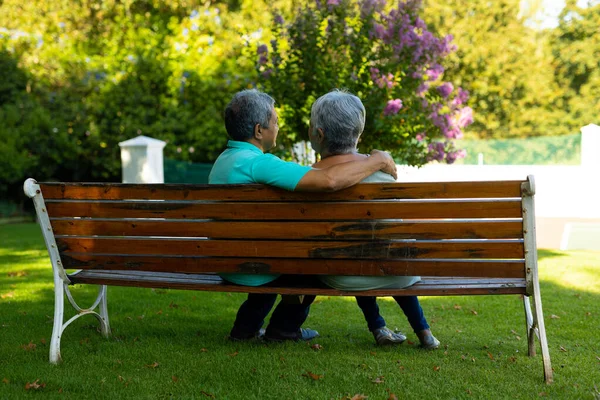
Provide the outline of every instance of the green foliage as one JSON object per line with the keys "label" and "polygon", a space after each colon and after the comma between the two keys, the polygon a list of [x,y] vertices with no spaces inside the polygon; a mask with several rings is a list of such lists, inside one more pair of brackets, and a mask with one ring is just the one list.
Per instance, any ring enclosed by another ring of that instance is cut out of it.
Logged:
{"label": "green foliage", "polygon": [[[250,85],[254,70],[253,61],[244,59],[243,49],[260,35],[260,10],[267,10],[262,2],[256,11],[252,2],[244,1],[235,4],[237,12],[229,12],[225,4],[216,5],[155,0],[84,2],[59,1],[55,2],[8,0],[0,4],[0,61],[3,73],[0,79],[0,144],[2,192],[15,191],[16,185],[29,175],[41,180],[119,180],[120,172],[119,142],[143,134],[167,141],[165,155],[198,162],[213,161],[225,145],[226,135],[221,113],[233,93]],[[240,37],[253,33],[257,36],[244,41]]]}
{"label": "green foliage", "polygon": [[552,40],[552,51],[557,64],[556,69],[557,78],[565,88],[565,104],[569,117],[563,122],[577,129],[590,123],[599,123],[600,107],[600,38],[598,30],[600,23],[600,2],[591,2],[586,8],[578,7],[576,1],[568,1],[567,5],[561,14],[558,28],[549,33]]}
{"label": "green foliage", "polygon": [[452,0],[445,1],[425,0],[425,20],[443,34],[454,33],[458,51],[447,58],[447,71],[443,78],[470,90],[471,96],[468,104],[475,110],[476,117],[467,134],[484,138],[517,137],[568,134],[580,127],[564,123],[568,116],[563,97],[563,84],[554,77],[554,63],[546,35],[525,25],[525,18],[520,12],[522,0],[501,0],[497,1],[477,0],[468,1]]}
{"label": "green foliage", "polygon": [[296,142],[306,137],[311,106],[315,99],[334,88],[345,88],[361,98],[367,111],[365,132],[358,147],[363,151],[379,148],[390,151],[401,164],[421,165],[433,159],[450,163],[462,154],[454,149],[453,140],[462,137],[462,129],[471,122],[471,109],[461,106],[468,96],[460,88],[454,92],[452,85],[437,81],[442,59],[452,52],[451,37],[438,38],[431,34],[419,16],[420,10],[418,1],[399,2],[390,12],[384,11],[385,1],[367,0],[355,1],[335,1],[310,3],[298,9],[287,25],[278,14],[274,14],[272,29],[274,37],[269,46],[263,44],[257,48],[259,81],[267,91],[279,99],[280,130],[284,149],[288,150]]}
{"label": "green foliage", "polygon": [[[117,143],[142,133],[169,142],[164,155],[183,161],[212,162],[227,142],[221,113],[234,92],[261,83],[277,98],[282,116],[282,137],[287,145],[306,137],[309,109],[315,98],[335,87],[345,86],[363,98],[369,114],[361,149],[376,147],[395,151],[399,161],[417,164],[424,162],[423,154],[437,157],[457,154],[431,126],[414,95],[419,80],[406,72],[416,70],[403,56],[392,62],[393,53],[380,44],[379,32],[369,32],[396,3],[367,18],[359,18],[354,0],[345,7],[332,7],[338,0],[321,1],[325,10],[304,21],[297,10],[310,2],[233,0],[205,3],[194,0],[113,0],[91,1],[0,0],[0,197],[22,198],[21,183],[28,175],[43,180],[119,180],[120,166]],[[495,138],[569,134],[596,120],[600,112],[600,68],[597,55],[599,48],[600,3],[594,2],[582,9],[570,0],[555,30],[537,31],[526,26],[519,0],[424,1],[424,9],[410,15],[414,24],[421,15],[439,37],[452,33],[459,50],[442,58],[445,71],[440,78],[470,91],[468,105],[474,110],[475,122],[465,131],[468,137]],[[273,39],[279,44],[281,81],[268,81],[256,69],[256,45]],[[279,24],[270,29],[271,9],[278,9],[287,20],[317,26],[313,31]],[[440,101],[437,89],[443,81],[422,78],[431,88],[425,95],[430,105]],[[313,47],[289,46],[288,39],[295,28]],[[402,100],[404,106],[395,114],[383,115],[388,100]],[[388,72],[393,75],[394,89],[377,84]],[[429,141],[440,143],[445,152],[430,152]],[[427,132],[425,142],[416,140],[420,132]],[[381,76],[373,78],[371,68],[379,68]],[[332,18],[332,33],[328,34],[328,18]],[[448,115],[445,106],[438,114]]]}

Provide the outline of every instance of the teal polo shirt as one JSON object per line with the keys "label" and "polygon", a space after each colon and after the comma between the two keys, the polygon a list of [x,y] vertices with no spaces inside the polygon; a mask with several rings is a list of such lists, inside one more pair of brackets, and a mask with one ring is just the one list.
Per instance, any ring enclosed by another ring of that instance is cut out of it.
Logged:
{"label": "teal polo shirt", "polygon": [[[312,168],[291,162],[286,162],[270,154],[265,154],[257,147],[250,143],[230,140],[227,145],[227,149],[220,155],[213,166],[209,176],[209,184],[247,184],[256,183],[269,185],[293,191],[302,177]],[[273,274],[239,274],[219,274],[222,278],[234,283],[247,286],[259,286],[275,280],[279,275]]]}

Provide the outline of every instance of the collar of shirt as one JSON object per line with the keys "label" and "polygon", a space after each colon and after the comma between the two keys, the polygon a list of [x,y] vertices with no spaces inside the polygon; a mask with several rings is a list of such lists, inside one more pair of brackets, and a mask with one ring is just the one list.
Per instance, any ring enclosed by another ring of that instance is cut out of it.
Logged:
{"label": "collar of shirt", "polygon": [[258,154],[263,154],[263,153],[259,148],[252,144],[251,143],[239,141],[229,140],[226,147],[230,148],[241,149],[250,150]]}

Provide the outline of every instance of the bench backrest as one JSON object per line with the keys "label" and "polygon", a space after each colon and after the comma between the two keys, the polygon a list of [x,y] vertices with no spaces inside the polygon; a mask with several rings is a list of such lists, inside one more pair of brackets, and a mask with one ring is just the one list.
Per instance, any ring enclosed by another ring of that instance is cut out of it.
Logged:
{"label": "bench backrest", "polygon": [[335,193],[312,193],[290,192],[262,185],[211,185],[44,183],[40,186],[62,263],[65,268],[82,269],[131,270],[195,273],[227,272],[303,274],[370,275],[405,275],[524,278],[529,280],[535,257],[527,256],[526,248],[536,248],[533,215],[533,186],[530,178],[525,181],[363,184]]}

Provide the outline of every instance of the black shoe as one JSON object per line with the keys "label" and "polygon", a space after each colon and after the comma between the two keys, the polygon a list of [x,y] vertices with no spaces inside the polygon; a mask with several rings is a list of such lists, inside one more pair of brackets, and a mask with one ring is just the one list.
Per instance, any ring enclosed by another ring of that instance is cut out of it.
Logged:
{"label": "black shoe", "polygon": [[244,333],[236,332],[234,327],[228,337],[229,340],[234,341],[245,341],[255,339],[262,339],[265,335],[265,329],[260,329],[259,331],[248,334],[249,333]]}
{"label": "black shoe", "polygon": [[265,339],[269,341],[281,342],[290,340],[293,341],[308,341],[313,339],[319,336],[318,332],[314,330],[302,328],[295,332],[287,332],[272,328],[268,329],[265,335]]}

